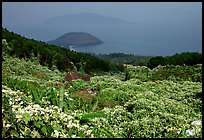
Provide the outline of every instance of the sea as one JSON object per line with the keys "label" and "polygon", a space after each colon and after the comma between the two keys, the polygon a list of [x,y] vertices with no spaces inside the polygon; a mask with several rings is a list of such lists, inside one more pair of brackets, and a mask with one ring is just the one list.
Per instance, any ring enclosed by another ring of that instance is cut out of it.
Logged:
{"label": "sea", "polygon": [[7,29],[15,32],[29,38],[37,40],[46,41],[53,40],[67,33],[72,32],[87,32],[100,39],[103,43],[98,45],[92,46],[85,46],[81,47],[77,46],[73,48],[75,50],[79,52],[83,52],[97,54],[122,53],[139,55],[146,56],[168,56],[173,55],[177,53],[188,52],[202,52],[202,30],[196,27],[192,28],[183,26],[170,26],[150,24],[141,24],[120,24],[116,25],[110,24],[96,24],[98,25],[90,24],[86,25],[82,24],[55,25],[46,25],[42,24],[30,26],[14,26],[7,28]]}

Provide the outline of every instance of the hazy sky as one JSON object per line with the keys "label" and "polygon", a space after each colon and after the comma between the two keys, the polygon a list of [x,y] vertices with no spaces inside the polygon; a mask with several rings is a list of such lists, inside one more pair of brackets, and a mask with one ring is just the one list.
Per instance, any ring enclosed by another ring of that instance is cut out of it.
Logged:
{"label": "hazy sky", "polygon": [[[163,52],[157,53],[166,55],[172,53],[170,54],[179,53],[185,51],[202,51],[202,2],[2,2],[2,26],[7,28],[10,30],[30,38],[33,38],[39,40],[48,40],[53,39],[65,32],[71,31],[72,27],[68,26],[67,30],[61,29],[61,30],[56,27],[49,29],[42,28],[40,29],[35,25],[40,25],[48,19],[55,17],[63,16],[69,14],[90,13],[94,13],[116,18],[136,23],[134,28],[124,28],[117,33],[117,27],[113,26],[112,30],[108,29],[103,29],[96,31],[94,27],[93,29],[87,28],[87,32],[93,33],[100,37],[105,42],[111,42],[108,38],[119,40],[124,39],[124,37],[119,38],[119,34],[122,32],[128,34],[127,39],[131,37],[133,41],[137,38],[137,44],[133,45],[134,47],[143,46],[144,50],[152,47],[152,54],[163,49]],[[170,53],[165,52],[166,50]],[[52,32],[47,32],[52,30]]]}
{"label": "hazy sky", "polygon": [[58,16],[69,14],[81,13],[86,12],[91,12],[118,18],[123,19],[128,21],[139,22],[149,22],[158,23],[171,21],[179,23],[180,22],[201,22],[202,18],[201,19],[202,13],[202,2],[174,2],[176,3],[168,2],[126,2],[3,2],[2,7],[3,21],[3,25],[17,24],[30,23],[39,23],[45,21],[45,20],[53,17]]}

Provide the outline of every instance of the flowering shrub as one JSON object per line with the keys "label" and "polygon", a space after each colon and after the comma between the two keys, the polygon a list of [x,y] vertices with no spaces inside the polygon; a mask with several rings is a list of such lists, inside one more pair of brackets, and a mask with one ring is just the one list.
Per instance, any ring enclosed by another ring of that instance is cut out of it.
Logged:
{"label": "flowering shrub", "polygon": [[[154,137],[186,137],[185,130],[190,128],[189,122],[191,122],[194,120],[202,120],[202,101],[194,96],[196,92],[200,92],[202,89],[202,84],[193,82],[187,81],[180,83],[176,83],[172,81],[167,80],[154,82],[146,82],[135,84],[134,80],[129,80],[127,85],[127,82],[121,83],[118,87],[110,88],[103,87],[102,94],[105,91],[111,95],[105,97],[114,97],[115,93],[120,93],[122,89],[127,92],[123,92],[123,97],[127,97],[127,100],[123,102],[122,106],[115,106],[115,108],[109,109],[108,108],[104,109],[107,115],[106,120],[100,119],[94,119],[95,126],[101,126],[106,128],[114,137]],[[202,133],[198,133],[196,137],[201,137]],[[117,83],[106,83],[111,85],[115,85]]]}
{"label": "flowering shrub", "polygon": [[[34,137],[32,138],[39,137],[56,137],[54,138],[62,137],[60,138],[67,137],[73,137],[73,133],[78,135],[82,137],[84,137],[88,130],[88,128],[84,128],[83,126],[80,126],[79,122],[80,121],[75,119],[76,116],[78,111],[77,110],[73,111],[63,112],[62,109],[57,106],[52,105],[51,106],[49,101],[44,98],[42,102],[48,106],[43,108],[38,104],[34,104],[31,100],[32,96],[28,96],[22,92],[18,91],[13,91],[7,87],[3,85],[3,97],[4,99],[2,112],[3,116],[3,137],[7,136],[8,134],[7,135],[8,130],[12,130],[14,131],[10,131],[10,137]],[[10,122],[10,118],[8,118],[7,114],[8,110],[6,109],[11,108],[13,116],[14,116],[13,120]],[[16,132],[13,128],[19,127],[16,129],[20,131],[21,132]],[[30,98],[26,100],[22,100],[27,97],[27,98]],[[8,101],[9,105],[7,103]]]}
{"label": "flowering shrub", "polygon": [[134,78],[139,79],[143,81],[148,81],[152,75],[151,69],[147,68],[149,67],[143,66],[135,66],[127,65],[127,70],[130,76],[130,78]]}
{"label": "flowering shrub", "polygon": [[130,76],[130,78],[135,78],[139,79],[143,81],[148,81],[153,80],[151,81],[162,80],[171,80],[176,82],[177,81],[187,81],[185,80],[196,82],[202,82],[202,65],[198,64],[194,66],[185,66],[187,65],[181,66],[172,66],[174,65],[160,66],[160,65],[153,69],[152,70],[147,67],[143,66],[135,66],[127,65],[127,70]]}
{"label": "flowering shrub", "polygon": [[[55,70],[51,70],[46,67],[37,64],[31,61],[27,61],[5,56],[5,60],[2,66],[2,137],[6,138],[95,138],[163,138],[202,138],[202,101],[199,95],[202,94],[202,83],[200,80],[193,80],[183,73],[188,72],[192,73],[199,79],[202,65],[197,65],[193,67],[186,66],[168,67],[158,67],[152,70],[145,67],[138,67],[128,66],[129,73],[131,76],[130,80],[124,81],[122,77],[124,73],[91,77],[89,83],[82,80],[74,80],[69,88],[65,88],[68,83],[62,83],[65,73]],[[86,94],[85,89],[93,90],[93,99],[90,103],[88,99],[73,95],[80,90],[80,94]],[[166,72],[174,74],[156,80],[151,78],[156,74]],[[183,74],[183,78],[174,76],[179,72]],[[56,82],[60,84],[60,89],[54,86]]]}

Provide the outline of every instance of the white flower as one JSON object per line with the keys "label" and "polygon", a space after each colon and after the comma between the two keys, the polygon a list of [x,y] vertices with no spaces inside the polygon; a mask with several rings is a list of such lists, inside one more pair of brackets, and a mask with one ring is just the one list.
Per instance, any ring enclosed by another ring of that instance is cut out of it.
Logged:
{"label": "white flower", "polygon": [[11,125],[9,124],[8,123],[5,127],[9,128]]}
{"label": "white flower", "polygon": [[193,130],[186,130],[186,134],[187,136],[191,136],[195,134],[195,131]]}
{"label": "white flower", "polygon": [[83,126],[85,129],[89,127],[88,125],[85,125]]}
{"label": "white flower", "polygon": [[98,118],[94,118],[92,119],[90,120],[94,122],[96,122],[100,120]]}
{"label": "white flower", "polygon": [[45,114],[44,111],[41,111],[41,115],[44,115]]}
{"label": "white flower", "polygon": [[65,118],[64,114],[60,114],[60,119],[63,120]]}
{"label": "white flower", "polygon": [[76,116],[77,112],[78,111],[75,111],[71,113],[73,116]]}
{"label": "white flower", "polygon": [[64,92],[64,95],[67,96],[69,95],[67,93],[69,92]]}
{"label": "white flower", "polygon": [[198,121],[194,121],[190,124],[193,126],[201,125],[202,122],[199,120]]}
{"label": "white flower", "polygon": [[75,123],[77,124],[73,123],[72,125],[77,128],[80,128],[79,123]]}
{"label": "white flower", "polygon": [[44,109],[48,112],[50,112],[49,108],[47,107]]}
{"label": "white flower", "polygon": [[60,135],[60,137],[65,138],[67,138],[67,136],[62,132]]}
{"label": "white flower", "polygon": [[12,110],[15,114],[16,113],[18,112],[14,109],[16,108],[12,108]]}
{"label": "white flower", "polygon": [[62,120],[66,122],[66,121],[69,119],[65,118]]}
{"label": "white flower", "polygon": [[62,112],[62,109],[60,108],[58,108],[57,112],[58,110],[58,113]]}
{"label": "white flower", "polygon": [[72,138],[76,138],[76,135],[72,135]]}
{"label": "white flower", "polygon": [[22,118],[22,116],[20,115],[16,115],[16,118]]}
{"label": "white flower", "polygon": [[64,113],[63,115],[66,117],[67,117],[67,114]]}
{"label": "white flower", "polygon": [[177,132],[177,134],[180,134],[181,133],[181,129],[178,129]]}
{"label": "white flower", "polygon": [[72,101],[74,99],[71,98],[67,98]]}
{"label": "white flower", "polygon": [[23,101],[22,101],[18,104],[22,105],[23,103]]}
{"label": "white flower", "polygon": [[36,104],[34,104],[33,107],[37,109],[41,108],[40,107],[40,105]]}
{"label": "white flower", "polygon": [[30,113],[28,114],[31,116],[34,114]]}
{"label": "white flower", "polygon": [[58,138],[60,133],[61,132],[59,132],[56,130],[54,130],[55,134],[53,135],[56,136]]}
{"label": "white flower", "polygon": [[17,93],[14,91],[10,91],[9,95],[10,93],[10,95],[15,94]]}
{"label": "white flower", "polygon": [[9,105],[12,105],[12,101],[9,101]]}
{"label": "white flower", "polygon": [[7,91],[8,90],[4,90],[3,88],[2,92],[6,93]]}
{"label": "white flower", "polygon": [[73,127],[72,122],[72,120],[68,122],[70,123],[67,125],[68,128],[72,128]]}
{"label": "white flower", "polygon": [[55,106],[52,108],[57,109],[58,109],[58,106]]}
{"label": "white flower", "polygon": [[91,134],[91,138],[94,138],[94,136],[95,135]]}
{"label": "white flower", "polygon": [[88,130],[86,131],[87,135],[90,135],[92,131],[93,130]]}
{"label": "white flower", "polygon": [[69,120],[73,119],[73,117],[69,115],[67,117],[68,121]]}
{"label": "white flower", "polygon": [[24,110],[22,109],[18,111],[21,113],[19,114],[24,114]]}

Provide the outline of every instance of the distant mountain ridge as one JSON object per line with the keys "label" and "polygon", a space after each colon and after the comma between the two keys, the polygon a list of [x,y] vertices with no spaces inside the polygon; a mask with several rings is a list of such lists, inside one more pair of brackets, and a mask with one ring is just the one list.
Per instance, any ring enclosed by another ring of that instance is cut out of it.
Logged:
{"label": "distant mountain ridge", "polygon": [[62,46],[66,48],[67,48],[72,45],[77,46],[86,46],[97,45],[103,43],[102,41],[89,33],[81,32],[69,32],[71,33],[67,33],[59,37],[54,40],[46,42],[49,44],[60,46]]}
{"label": "distant mountain ridge", "polygon": [[45,21],[46,24],[131,24],[130,22],[120,19],[111,17],[98,14],[92,13],[80,13],[82,14],[77,14],[61,16],[57,17],[51,18]]}

